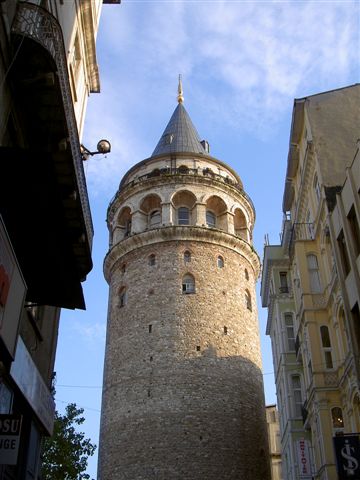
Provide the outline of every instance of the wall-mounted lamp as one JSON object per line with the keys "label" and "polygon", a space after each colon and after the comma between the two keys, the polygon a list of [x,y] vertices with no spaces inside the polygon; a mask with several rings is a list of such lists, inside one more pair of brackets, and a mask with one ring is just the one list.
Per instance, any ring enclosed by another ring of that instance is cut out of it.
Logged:
{"label": "wall-mounted lamp", "polygon": [[99,154],[105,154],[110,153],[111,149],[111,145],[109,141],[105,139],[103,139],[98,142],[97,147],[97,151],[93,152],[92,152],[85,147],[85,146],[81,144],[80,147],[80,151],[82,156],[82,160],[85,161],[91,156]]}

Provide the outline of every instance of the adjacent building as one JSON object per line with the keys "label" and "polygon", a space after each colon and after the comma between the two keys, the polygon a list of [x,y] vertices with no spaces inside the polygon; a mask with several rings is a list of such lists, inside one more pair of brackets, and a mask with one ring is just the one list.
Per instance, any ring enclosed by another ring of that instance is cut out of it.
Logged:
{"label": "adjacent building", "polygon": [[[100,87],[95,42],[102,2],[98,0],[65,1],[49,0],[22,2],[15,0],[2,0],[0,4],[0,104],[0,147],[1,169],[0,214],[0,414],[9,415],[8,419],[13,421],[17,448],[10,456],[1,447],[0,458],[0,478],[13,479],[38,479],[41,436],[51,434],[53,426],[54,404],[50,391],[56,348],[60,308],[86,308],[81,285],[92,267],[91,253],[93,229],[80,148],[80,141],[88,97],[91,92],[98,92]],[[1,421],[0,435],[6,433],[6,425]]]}
{"label": "adjacent building", "polygon": [[238,175],[226,164],[210,155],[208,142],[200,139],[183,105],[182,89],[180,83],[178,104],[152,155],[131,168],[121,180],[119,189],[109,206],[107,219],[110,235],[110,249],[105,259],[104,272],[110,288],[101,422],[98,477],[103,480],[138,479],[156,480],[179,479],[236,479],[269,480],[270,475],[255,287],[260,265],[252,240],[255,211]]}
{"label": "adjacent building", "polygon": [[271,480],[283,480],[282,471],[281,447],[280,436],[280,430],[278,410],[277,411],[276,405],[266,405],[266,418],[268,431],[269,449],[270,458],[271,476]]}
{"label": "adjacent building", "polygon": [[360,167],[359,154],[360,118],[360,84],[295,100],[291,127],[289,152],[283,202],[284,219],[281,245],[265,245],[261,292],[262,302],[268,309],[267,334],[271,336],[279,412],[284,475],[285,480],[305,479],[334,480],[340,478],[360,478],[358,445],[360,428],[359,405],[359,380],[360,230]]}

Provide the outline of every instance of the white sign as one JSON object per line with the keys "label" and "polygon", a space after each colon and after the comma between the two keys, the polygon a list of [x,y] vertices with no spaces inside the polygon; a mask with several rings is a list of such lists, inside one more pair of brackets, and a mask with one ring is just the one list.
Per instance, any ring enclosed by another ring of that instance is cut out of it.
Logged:
{"label": "white sign", "polygon": [[21,424],[22,419],[21,415],[0,415],[0,464],[16,465],[17,461],[18,451],[20,442]]}
{"label": "white sign", "polygon": [[297,451],[299,470],[300,475],[300,479],[305,480],[312,480],[311,467],[309,441],[302,438],[296,442],[297,446]]}
{"label": "white sign", "polygon": [[50,392],[41,376],[24,343],[19,335],[17,345],[15,359],[10,368],[10,374],[38,417],[44,427],[51,436],[52,433],[54,420],[55,404]]}

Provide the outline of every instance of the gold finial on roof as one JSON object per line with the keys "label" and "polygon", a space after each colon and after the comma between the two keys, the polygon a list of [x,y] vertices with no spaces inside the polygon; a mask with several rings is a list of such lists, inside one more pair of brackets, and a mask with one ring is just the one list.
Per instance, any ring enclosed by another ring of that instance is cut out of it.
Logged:
{"label": "gold finial on roof", "polygon": [[178,98],[177,96],[178,103],[183,103],[184,99],[182,85],[182,81],[181,74],[179,74],[178,92]]}

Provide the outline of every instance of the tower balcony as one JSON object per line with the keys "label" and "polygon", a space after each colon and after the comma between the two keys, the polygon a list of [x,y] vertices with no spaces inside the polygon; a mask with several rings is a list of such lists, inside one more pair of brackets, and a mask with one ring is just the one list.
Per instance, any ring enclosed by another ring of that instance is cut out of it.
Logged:
{"label": "tower balcony", "polygon": [[92,267],[91,253],[93,229],[76,121],[68,75],[67,62],[61,27],[55,18],[46,10],[34,4],[19,2],[11,29],[12,48],[16,53],[12,61],[8,80],[12,98],[13,135],[7,146],[1,147],[3,184],[0,196],[0,209],[28,287],[28,300],[37,303],[70,308],[85,308],[81,283]]}
{"label": "tower balcony", "polygon": [[151,182],[155,179],[158,181],[166,182],[170,180],[177,181],[180,177],[182,181],[187,181],[191,182],[196,181],[214,182],[216,184],[234,189],[243,196],[250,205],[253,210],[255,210],[251,199],[243,189],[241,184],[236,182],[227,176],[217,174],[208,168],[201,169],[199,168],[186,168],[182,167],[178,168],[173,168],[165,167],[163,168],[155,169],[150,172],[140,176],[124,184],[116,193],[110,202],[108,212],[109,213],[114,203],[119,196],[135,186],[142,185],[146,182]]}

